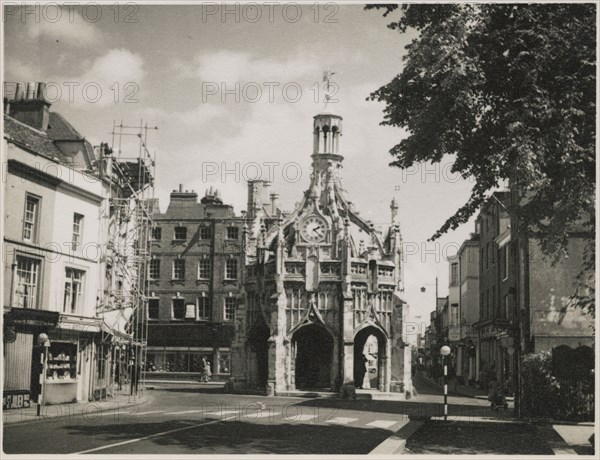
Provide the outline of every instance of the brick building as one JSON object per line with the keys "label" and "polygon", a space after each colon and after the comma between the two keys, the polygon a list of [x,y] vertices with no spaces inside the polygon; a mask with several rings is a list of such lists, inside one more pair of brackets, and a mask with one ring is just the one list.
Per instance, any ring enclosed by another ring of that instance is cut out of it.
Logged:
{"label": "brick building", "polygon": [[235,311],[239,301],[243,262],[242,253],[243,219],[235,216],[232,206],[223,204],[219,191],[209,189],[199,203],[196,192],[185,190],[181,187],[171,193],[169,206],[164,214],[156,213],[153,217],[154,226],[152,234],[152,258],[149,266],[148,339],[147,368],[148,372],[185,373],[199,374],[202,370],[201,364],[203,356],[210,362],[213,374],[230,374],[230,347],[234,329]]}

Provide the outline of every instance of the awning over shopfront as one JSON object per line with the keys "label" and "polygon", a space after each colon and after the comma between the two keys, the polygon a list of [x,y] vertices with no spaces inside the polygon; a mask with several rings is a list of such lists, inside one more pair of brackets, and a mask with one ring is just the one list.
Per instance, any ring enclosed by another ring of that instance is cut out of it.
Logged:
{"label": "awning over shopfront", "polygon": [[58,328],[64,330],[76,331],[78,332],[97,333],[101,332],[101,327],[102,323],[101,319],[97,318],[92,318],[61,314],[59,319]]}

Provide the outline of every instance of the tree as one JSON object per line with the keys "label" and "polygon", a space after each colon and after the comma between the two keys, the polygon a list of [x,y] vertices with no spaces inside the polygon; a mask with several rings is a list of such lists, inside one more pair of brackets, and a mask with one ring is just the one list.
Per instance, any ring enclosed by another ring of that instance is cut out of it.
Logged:
{"label": "tree", "polygon": [[[576,227],[595,230],[595,138],[596,6],[592,4],[413,4],[407,5],[368,5],[365,9],[380,9],[385,16],[401,14],[387,26],[402,33],[414,28],[419,35],[408,44],[402,71],[389,83],[372,93],[368,99],[385,102],[383,125],[403,127],[410,134],[389,151],[394,158],[390,166],[406,168],[423,161],[439,162],[445,155],[456,155],[452,171],[475,181],[470,197],[433,235],[432,240],[467,221],[499,184],[508,181],[515,196],[526,197],[511,209],[519,221],[519,227],[541,235],[542,252],[556,260],[566,253],[569,233]],[[587,257],[585,270],[594,270],[594,257]]]}

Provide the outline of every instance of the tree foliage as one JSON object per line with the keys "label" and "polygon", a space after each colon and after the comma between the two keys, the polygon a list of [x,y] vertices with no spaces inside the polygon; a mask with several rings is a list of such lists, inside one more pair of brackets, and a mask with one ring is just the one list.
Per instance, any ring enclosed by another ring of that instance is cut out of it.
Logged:
{"label": "tree foliage", "polygon": [[400,14],[387,26],[402,33],[414,28],[420,34],[407,45],[403,69],[392,81],[372,93],[369,99],[385,102],[383,125],[407,128],[409,135],[392,148],[392,166],[406,168],[423,161],[439,162],[444,155],[456,155],[452,171],[465,178],[475,178],[475,183],[468,201],[450,217],[434,235],[433,239],[465,222],[476,212],[492,190],[507,180],[519,196],[527,196],[527,201],[519,202],[517,213],[522,228],[539,232],[544,253],[558,257],[566,252],[568,236],[575,224],[593,230],[595,218],[595,92],[596,6],[590,4],[411,4],[407,5],[368,5],[366,9],[380,9],[388,18]]}

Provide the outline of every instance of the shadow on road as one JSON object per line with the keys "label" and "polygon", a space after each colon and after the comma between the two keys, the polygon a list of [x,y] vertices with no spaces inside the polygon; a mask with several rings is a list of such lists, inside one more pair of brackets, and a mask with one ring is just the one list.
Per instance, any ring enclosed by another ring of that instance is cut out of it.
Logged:
{"label": "shadow on road", "polygon": [[[292,415],[285,422],[252,423],[240,418],[202,426],[209,418],[201,420],[169,420],[157,422],[144,422],[133,419],[126,423],[103,423],[83,425],[68,425],[64,427],[71,436],[75,436],[87,448],[79,448],[80,451],[121,442],[181,428],[182,430],[140,441],[93,452],[94,454],[135,453],[212,453],[235,454],[258,453],[289,454],[367,454],[390,435],[389,431],[376,428],[360,428],[336,425],[319,425],[308,422],[294,422]],[[65,445],[55,451],[56,446],[41,445],[37,443],[5,443],[5,453],[10,454],[43,453],[62,453],[73,452],[78,448]]]}

